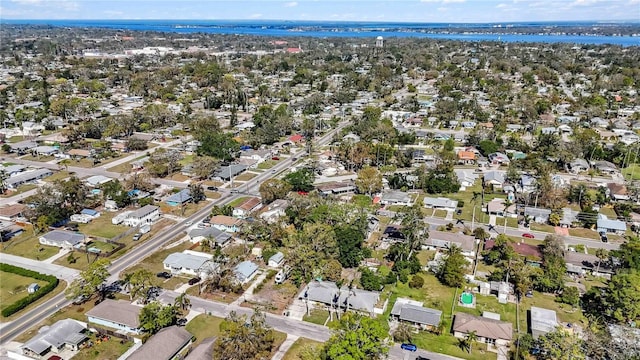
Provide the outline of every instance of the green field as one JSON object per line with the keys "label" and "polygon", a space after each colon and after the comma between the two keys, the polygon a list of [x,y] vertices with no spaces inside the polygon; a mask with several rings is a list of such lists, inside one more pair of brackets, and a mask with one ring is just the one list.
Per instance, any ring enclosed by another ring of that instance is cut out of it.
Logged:
{"label": "green field", "polygon": [[3,308],[28,295],[27,288],[31,283],[36,283],[41,287],[45,286],[47,282],[42,280],[38,280],[28,277],[6,272],[0,271],[0,308]]}
{"label": "green field", "polygon": [[93,220],[87,224],[79,224],[79,231],[88,236],[92,236],[104,238],[109,239],[113,238],[129,229],[128,227],[119,225],[113,225],[111,221],[112,217],[113,217],[111,213],[102,213],[101,216]]}
{"label": "green field", "polygon": [[11,254],[37,260],[44,260],[58,253],[60,248],[39,244],[38,235],[34,235],[33,228],[28,225],[22,233],[0,244],[0,252]]}
{"label": "green field", "polygon": [[220,329],[220,325],[224,319],[206,314],[202,314],[197,316],[187,323],[185,329],[191,333],[195,338],[195,345],[199,344],[205,339],[211,337],[218,336],[221,334]]}
{"label": "green field", "polygon": [[640,165],[638,164],[633,164],[628,167],[622,169],[622,173],[625,179],[628,180],[640,180]]}

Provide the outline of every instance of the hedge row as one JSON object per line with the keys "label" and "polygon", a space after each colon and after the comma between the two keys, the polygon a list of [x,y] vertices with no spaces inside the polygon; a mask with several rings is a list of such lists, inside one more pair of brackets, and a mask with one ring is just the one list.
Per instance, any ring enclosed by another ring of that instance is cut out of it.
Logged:
{"label": "hedge row", "polygon": [[46,281],[49,283],[42,287],[35,292],[17,301],[3,309],[0,314],[4,317],[8,317],[23,309],[29,305],[47,294],[56,288],[59,282],[59,280],[54,276],[43,274],[19,267],[3,263],[0,263],[0,271],[11,273],[40,280]]}

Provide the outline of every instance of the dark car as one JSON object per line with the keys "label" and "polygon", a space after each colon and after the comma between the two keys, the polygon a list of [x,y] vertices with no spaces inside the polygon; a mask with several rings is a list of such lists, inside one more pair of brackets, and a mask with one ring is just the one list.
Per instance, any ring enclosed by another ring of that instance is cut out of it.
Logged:
{"label": "dark car", "polygon": [[401,349],[414,352],[417,351],[417,346],[413,344],[409,343],[405,343],[401,344]]}
{"label": "dark car", "polygon": [[167,279],[171,278],[173,276],[170,273],[166,272],[159,272],[157,275],[157,277]]}
{"label": "dark car", "polygon": [[430,360],[430,359],[425,357],[419,356],[415,358],[417,359],[415,360]]}
{"label": "dark car", "polygon": [[276,161],[280,160],[279,157],[275,156],[271,158],[273,159],[272,160]]}
{"label": "dark car", "polygon": [[607,243],[608,241],[608,237],[606,236],[602,236],[601,239],[601,241]]}
{"label": "dark car", "polygon": [[213,191],[217,191],[219,189],[215,186],[207,186],[207,190]]}
{"label": "dark car", "polygon": [[188,322],[186,318],[179,318],[181,319],[177,319],[176,324],[178,326],[185,326],[187,323]]}
{"label": "dark car", "polygon": [[195,277],[193,278],[188,281],[189,286],[190,285],[194,285],[201,281],[202,280],[198,277]]}

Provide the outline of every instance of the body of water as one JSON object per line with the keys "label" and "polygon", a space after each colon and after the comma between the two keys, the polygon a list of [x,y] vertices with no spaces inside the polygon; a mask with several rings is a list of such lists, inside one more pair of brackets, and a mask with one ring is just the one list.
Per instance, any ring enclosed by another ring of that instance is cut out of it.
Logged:
{"label": "body of water", "polygon": [[[331,37],[345,37],[368,38],[382,36],[386,38],[401,37],[408,37],[473,41],[534,42],[551,43],[610,44],[625,46],[640,46],[640,36],[615,36],[593,35],[588,29],[592,27],[620,26],[621,24],[613,24],[591,22],[525,23],[486,24],[404,23],[344,22],[281,21],[217,20],[208,21],[204,20],[1,20],[5,25],[18,24],[47,25],[58,27],[81,28],[106,28],[116,30],[168,32],[189,34],[195,33],[255,35],[283,37],[290,36]],[[501,26],[500,32],[505,31],[504,27],[513,29],[513,33],[502,34],[494,33],[465,32],[464,29],[489,29]],[[563,28],[572,28],[584,27],[583,34],[564,34]],[[626,24],[638,30],[633,32],[640,35],[640,23]],[[550,28],[553,34],[544,34],[543,29],[547,32]],[[528,33],[522,34],[524,28]]]}

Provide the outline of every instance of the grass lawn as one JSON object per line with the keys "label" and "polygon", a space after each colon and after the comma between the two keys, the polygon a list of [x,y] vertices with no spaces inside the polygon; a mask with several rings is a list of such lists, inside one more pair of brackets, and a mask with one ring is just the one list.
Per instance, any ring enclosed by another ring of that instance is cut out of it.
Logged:
{"label": "grass lawn", "polygon": [[[447,211],[439,209],[436,210],[432,212],[434,217],[445,218],[447,214]],[[429,212],[431,212],[430,210]]]}
{"label": "grass lawn", "polygon": [[207,201],[201,201],[197,204],[193,203],[187,203],[184,207],[180,206],[175,206],[171,207],[163,203],[161,206],[161,210],[163,213],[172,214],[177,216],[188,217],[195,213],[210,203]]}
{"label": "grass lawn", "polygon": [[433,260],[433,259],[435,255],[436,251],[430,250],[421,250],[416,256],[420,261],[421,265],[426,266],[427,262]]}
{"label": "grass lawn", "polygon": [[246,172],[236,176],[235,176],[233,180],[236,181],[248,181],[252,179],[258,175],[256,174]]}
{"label": "grass lawn", "polygon": [[580,228],[571,228],[568,230],[570,236],[573,236],[587,238],[598,240],[600,240],[600,236],[597,232],[590,229]]}
{"label": "grass lawn", "polygon": [[[0,318],[0,322],[5,322],[12,321],[22,316],[24,311],[32,309],[37,308],[42,304],[65,290],[67,283],[64,281],[60,280],[56,288],[43,297],[32,303],[24,309],[8,317],[4,318]],[[2,278],[0,282],[3,282],[5,273],[0,273]],[[7,305],[2,301],[0,301],[3,307]],[[32,278],[32,282],[37,280],[33,279]]]}
{"label": "grass lawn", "polygon": [[14,196],[34,189],[37,188],[37,184],[24,184],[19,186],[16,190],[10,190],[1,195],[0,196],[1,197],[5,198]]}
{"label": "grass lawn", "polygon": [[245,201],[246,201],[248,197],[240,197],[229,203],[229,206],[234,207],[236,207],[240,205]]}
{"label": "grass lawn", "polygon": [[185,155],[179,162],[180,165],[185,166],[193,163],[195,155],[191,154],[192,155]]}
{"label": "grass lawn", "polygon": [[457,300],[454,312],[462,312],[474,315],[481,316],[484,311],[494,312],[500,314],[501,321],[511,322],[516,329],[516,304],[512,303],[500,304],[495,296],[487,296],[478,294],[474,294],[476,297],[476,309],[459,306]]}
{"label": "grass lawn", "polygon": [[42,162],[48,162],[55,159],[55,157],[53,156],[39,156],[27,155],[22,157],[19,159],[26,160]]}
{"label": "grass lawn", "polygon": [[602,207],[599,212],[604,215],[611,219],[616,219],[617,217],[617,215],[613,208],[605,206],[606,207]]}
{"label": "grass lawn", "polygon": [[93,159],[85,158],[80,159],[76,160],[72,160],[68,165],[85,168],[92,168],[98,166],[103,166],[115,161],[127,155],[125,154],[120,154],[117,156],[99,160],[96,164]]}
{"label": "grass lawn", "polygon": [[4,308],[18,300],[29,295],[26,288],[32,283],[36,283],[41,287],[45,286],[48,282],[42,280],[38,280],[33,278],[19,275],[12,273],[0,271],[0,308]]}
{"label": "grass lawn", "polygon": [[33,232],[33,228],[28,225],[22,233],[1,244],[0,252],[11,254],[37,260],[45,260],[59,252],[59,248],[40,244],[37,237]]}
{"label": "grass lawn", "polygon": [[425,307],[443,310],[444,320],[450,324],[451,318],[451,307],[455,289],[442,285],[432,274],[426,274],[420,273],[415,276],[421,276],[425,281],[423,287],[419,289],[414,289],[403,283],[399,283],[396,285],[388,285],[384,291],[390,293],[390,299],[387,308],[387,312],[390,312],[397,297],[409,298],[418,301],[422,301]]}
{"label": "grass lawn", "polygon": [[8,138],[7,141],[9,143],[14,143],[19,142],[24,140],[24,136],[18,135],[17,136],[13,136]]}
{"label": "grass lawn", "polygon": [[279,161],[269,159],[257,165],[257,169],[264,170],[269,169],[276,165],[278,162]]}
{"label": "grass lawn", "polygon": [[89,340],[93,343],[93,347],[86,347],[77,352],[77,353],[72,359],[77,360],[111,359],[117,359],[129,349],[134,344],[131,342],[121,342],[121,339],[113,336],[107,341],[99,340],[97,339],[96,334],[89,333]]}
{"label": "grass lawn", "polygon": [[114,250],[116,247],[115,245],[103,241],[95,240],[97,241],[93,241],[88,244],[88,248],[96,248],[100,250],[102,252],[107,253]]}
{"label": "grass lawn", "polygon": [[556,297],[552,295],[545,294],[534,291],[534,296],[531,298],[524,297],[521,301],[520,306],[520,323],[521,331],[528,330],[527,321],[527,311],[533,306],[554,310],[556,311],[559,322],[578,323],[584,325],[586,324],[586,320],[580,310],[574,310],[568,305],[559,303],[555,301]]}
{"label": "grass lawn", "polygon": [[486,349],[486,345],[477,343],[473,343],[473,349],[470,354],[459,347],[459,340],[453,336],[448,334],[444,334],[439,336],[429,332],[422,331],[412,337],[412,342],[419,348],[434,352],[441,353],[465,359],[478,360],[497,359],[497,354],[481,350]]}
{"label": "grass lawn", "polygon": [[87,224],[79,224],[79,231],[86,235],[109,239],[113,238],[118,235],[128,230],[129,228],[125,226],[119,225],[113,225],[111,221],[114,213],[103,212],[100,217],[93,220]]}
{"label": "grass lawn", "polygon": [[324,325],[326,321],[329,317],[329,313],[328,311],[324,309],[314,308],[314,309],[310,311],[309,315],[304,314],[303,320],[312,323],[320,325]]}
{"label": "grass lawn", "polygon": [[288,351],[284,354],[283,360],[299,360],[299,355],[302,350],[310,346],[312,347],[321,346],[322,343],[305,338],[299,338],[292,344]]}
{"label": "grass lawn", "polygon": [[640,180],[640,165],[635,164],[631,164],[630,166],[623,169],[622,168],[622,173],[625,179],[628,180]]}
{"label": "grass lawn", "polygon": [[543,224],[533,223],[534,222],[530,223],[530,229],[534,231],[538,231],[551,233],[555,233],[555,228],[552,226],[547,224]]}
{"label": "grass lawn", "polygon": [[205,196],[209,199],[219,199],[221,196],[221,194],[217,192],[205,190],[204,192]]}
{"label": "grass lawn", "polygon": [[185,329],[191,333],[195,338],[194,346],[196,346],[200,343],[205,339],[210,337],[219,336],[221,333],[220,329],[220,325],[224,319],[222,318],[209,315],[205,314],[202,314],[197,316],[187,323]]}
{"label": "grass lawn", "polygon": [[44,179],[43,180],[43,181],[52,183],[58,180],[62,180],[67,178],[71,176],[72,173],[68,171],[57,171],[52,175]]}
{"label": "grass lawn", "polygon": [[176,173],[172,175],[167,179],[169,179],[175,181],[183,182],[190,179],[191,178],[187,176],[180,173]]}

